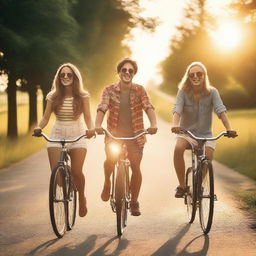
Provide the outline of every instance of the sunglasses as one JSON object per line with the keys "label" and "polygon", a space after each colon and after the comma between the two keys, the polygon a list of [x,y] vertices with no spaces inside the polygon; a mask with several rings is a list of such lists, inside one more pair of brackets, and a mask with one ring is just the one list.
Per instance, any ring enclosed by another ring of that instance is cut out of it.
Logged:
{"label": "sunglasses", "polygon": [[187,75],[191,78],[194,78],[196,76],[199,78],[203,78],[201,77],[205,74],[204,73],[199,71],[200,72],[193,72],[188,74],[190,75]]}
{"label": "sunglasses", "polygon": [[134,74],[134,69],[129,68],[131,69],[123,68],[121,70],[122,73],[126,73],[128,70],[129,74]]}
{"label": "sunglasses", "polygon": [[63,79],[67,76],[67,78],[72,79],[73,77],[73,73],[68,72],[70,73],[63,73],[65,72],[61,73],[60,72],[59,76],[62,80]]}

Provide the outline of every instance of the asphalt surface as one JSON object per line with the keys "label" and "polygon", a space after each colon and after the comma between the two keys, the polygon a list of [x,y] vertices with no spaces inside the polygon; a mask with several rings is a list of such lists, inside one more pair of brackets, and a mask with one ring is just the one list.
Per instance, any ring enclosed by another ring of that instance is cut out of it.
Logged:
{"label": "asphalt surface", "polygon": [[142,215],[138,217],[128,216],[128,224],[122,237],[118,238],[116,234],[116,220],[109,204],[101,201],[100,196],[103,183],[103,172],[102,165],[104,158],[104,149],[103,137],[98,137],[88,142],[88,155],[83,169],[86,179],[86,192],[88,204],[88,215],[83,218],[77,218],[75,228],[69,232],[61,239],[56,238],[51,227],[48,209],[48,190],[50,174],[46,150],[41,151],[7,169],[0,170],[0,255],[6,256],[13,255],[42,255],[79,256],[92,255],[96,256],[113,255],[152,255],[156,256],[179,255],[209,255],[230,256],[239,255],[256,256],[256,220],[247,212],[239,208],[239,203],[236,198],[236,192],[243,190],[248,190],[255,187],[255,182],[241,175],[218,163],[214,162],[215,172],[215,190],[219,200],[215,204],[215,209],[213,226],[208,236],[203,236],[197,214],[194,224],[188,224],[186,210],[182,199],[174,199],[174,191],[177,185],[177,180],[173,166],[172,161],[175,136],[171,134],[169,124],[159,121],[159,131],[157,135],[149,136],[144,152],[144,157],[142,162],[143,182],[140,197]]}

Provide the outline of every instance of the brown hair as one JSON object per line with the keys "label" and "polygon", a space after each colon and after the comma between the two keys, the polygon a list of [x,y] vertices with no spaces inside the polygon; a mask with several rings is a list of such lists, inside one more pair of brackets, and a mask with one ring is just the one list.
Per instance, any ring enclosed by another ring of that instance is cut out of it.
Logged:
{"label": "brown hair", "polygon": [[133,74],[136,74],[138,70],[138,67],[136,61],[133,60],[129,58],[126,58],[124,59],[118,63],[117,68],[117,73],[119,73],[124,64],[129,63],[133,66],[135,73]]}
{"label": "brown hair", "polygon": [[46,99],[52,101],[52,107],[55,114],[57,114],[64,101],[64,87],[61,82],[59,75],[61,71],[64,67],[68,67],[72,70],[73,76],[72,92],[73,96],[73,103],[74,119],[76,120],[82,112],[83,111],[82,106],[83,108],[82,98],[87,97],[89,97],[89,93],[86,91],[84,89],[82,78],[80,72],[76,66],[70,63],[64,63],[58,68],[53,80],[52,87],[51,91],[47,94]]}

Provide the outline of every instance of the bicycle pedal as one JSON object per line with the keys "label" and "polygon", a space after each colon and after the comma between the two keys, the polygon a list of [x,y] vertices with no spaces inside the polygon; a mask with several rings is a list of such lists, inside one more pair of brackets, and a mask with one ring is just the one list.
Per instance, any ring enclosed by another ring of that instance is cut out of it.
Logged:
{"label": "bicycle pedal", "polygon": [[214,201],[218,201],[217,196],[218,195],[214,194]]}

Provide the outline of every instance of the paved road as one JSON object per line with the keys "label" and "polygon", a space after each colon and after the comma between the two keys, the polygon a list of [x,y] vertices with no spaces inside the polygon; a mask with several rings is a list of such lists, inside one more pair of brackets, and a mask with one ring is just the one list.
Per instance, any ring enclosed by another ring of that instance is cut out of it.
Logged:
{"label": "paved road", "polygon": [[6,256],[11,255],[40,255],[79,256],[92,255],[96,256],[113,255],[152,255],[157,256],[180,255],[228,255],[232,256],[239,255],[256,256],[256,239],[255,222],[249,214],[240,210],[234,196],[236,191],[253,187],[255,183],[215,162],[216,192],[219,199],[216,203],[214,221],[212,229],[208,236],[203,236],[198,219],[191,225],[187,224],[187,217],[185,208],[182,200],[174,198],[174,191],[177,181],[171,161],[174,143],[174,136],[169,133],[169,125],[163,122],[159,122],[159,133],[154,136],[148,136],[148,142],[146,146],[142,165],[143,173],[143,184],[140,199],[142,216],[138,217],[129,216],[128,223],[125,233],[121,239],[116,237],[115,215],[111,211],[109,204],[100,200],[101,189],[103,182],[102,163],[104,158],[103,147],[103,138],[98,136],[95,140],[90,142],[88,157],[84,166],[84,172],[86,176],[86,189],[89,212],[85,218],[78,218],[74,230],[68,233],[61,239],[56,239],[51,229],[48,211],[48,196],[49,166],[45,149],[19,163],[14,165],[8,169],[0,171],[0,205],[1,209],[0,224],[0,255]]}

